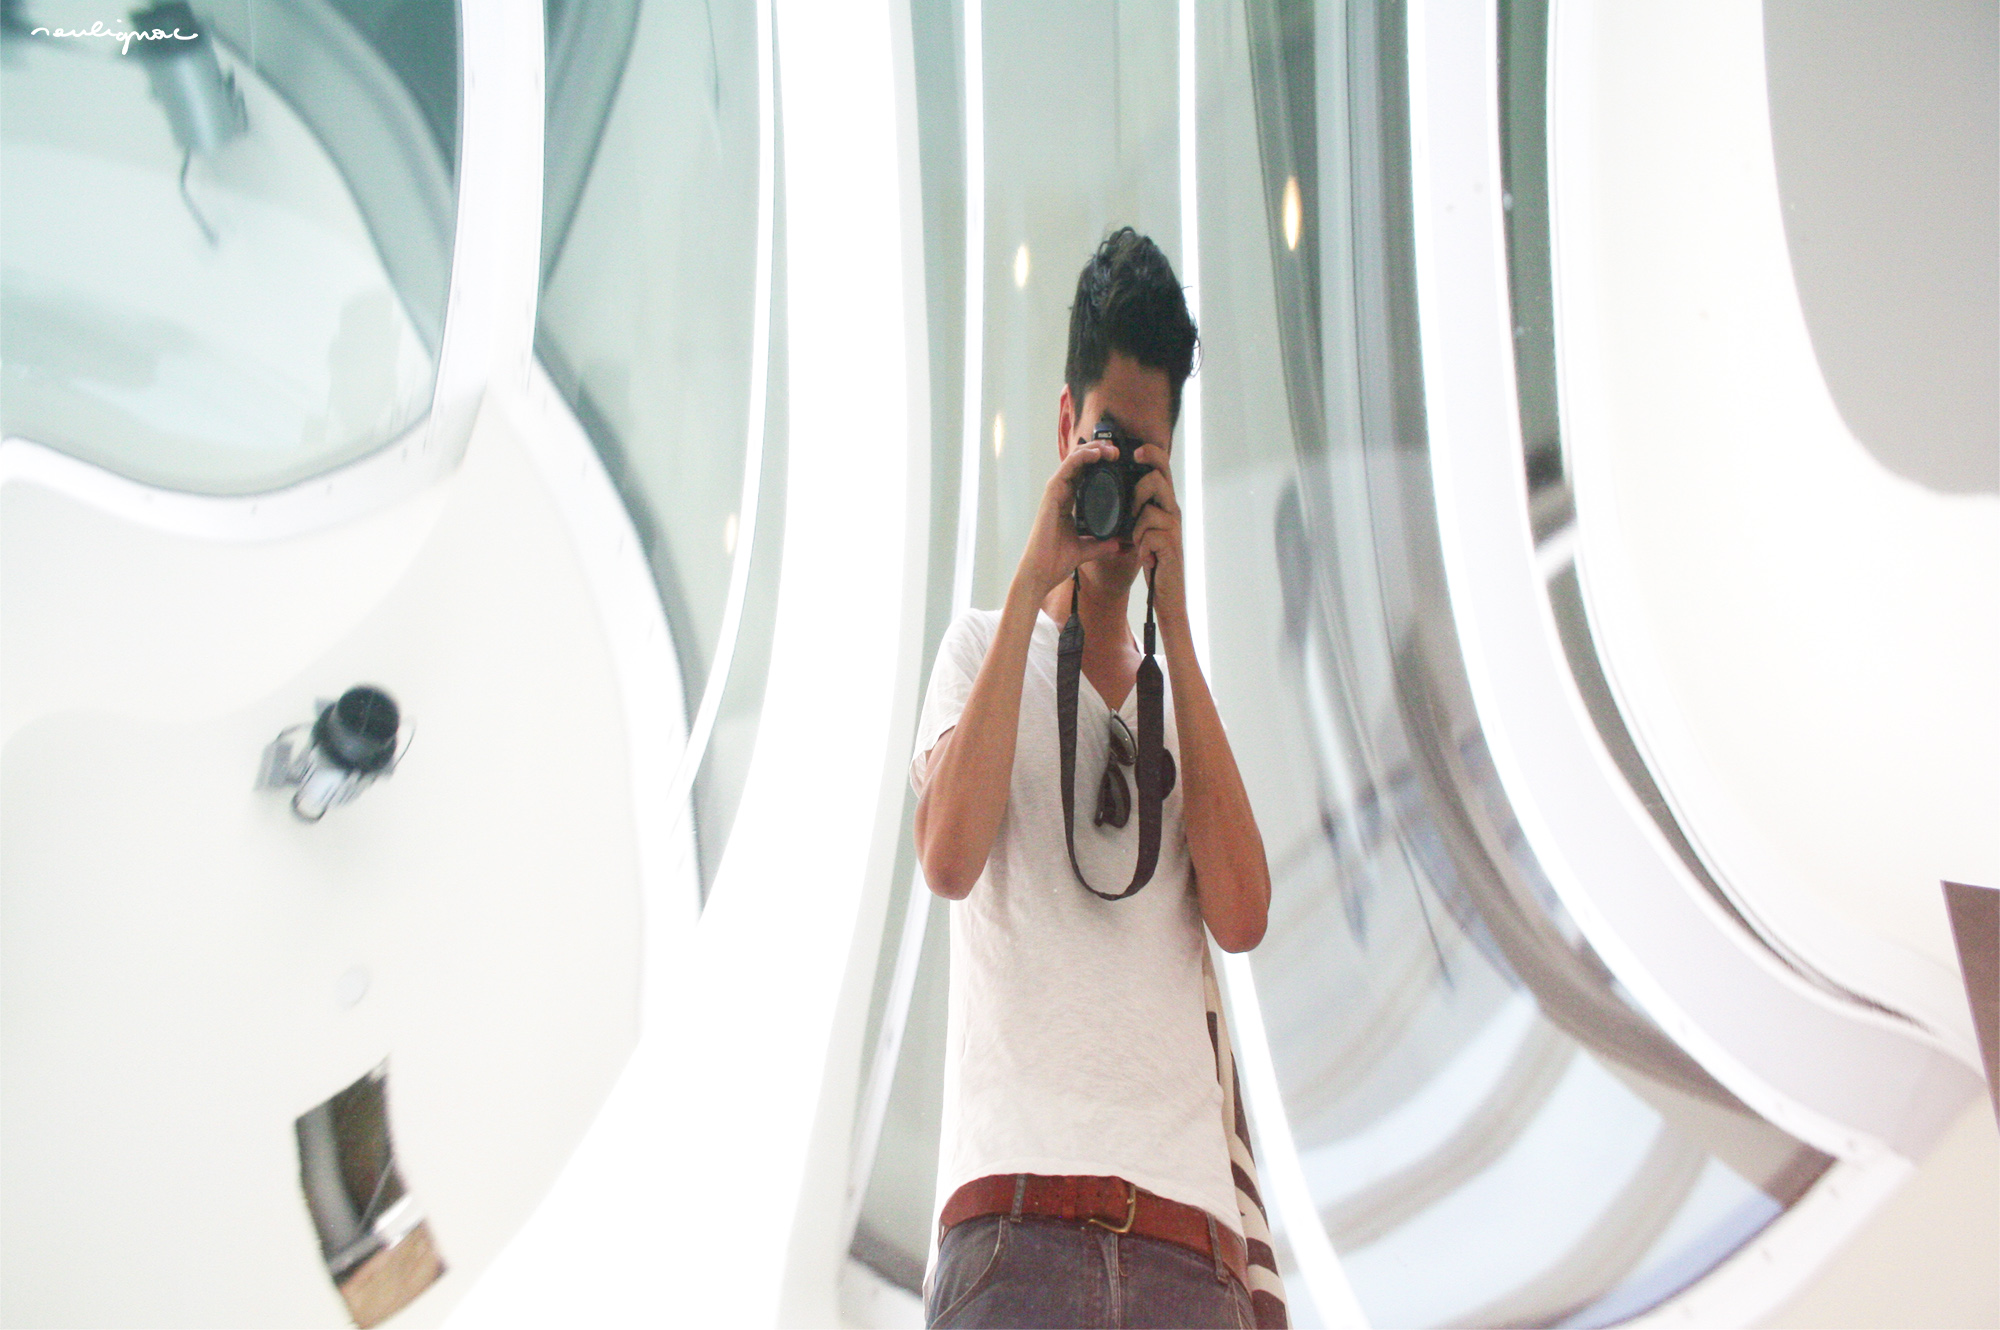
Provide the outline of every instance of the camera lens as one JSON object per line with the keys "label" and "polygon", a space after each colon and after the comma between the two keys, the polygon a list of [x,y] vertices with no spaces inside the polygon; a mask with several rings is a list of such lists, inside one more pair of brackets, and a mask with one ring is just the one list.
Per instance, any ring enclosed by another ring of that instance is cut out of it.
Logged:
{"label": "camera lens", "polygon": [[1122,521],[1124,504],[1118,477],[1110,467],[1099,464],[1088,467],[1078,481],[1077,508],[1080,525],[1087,534],[1096,539],[1107,539],[1117,532]]}

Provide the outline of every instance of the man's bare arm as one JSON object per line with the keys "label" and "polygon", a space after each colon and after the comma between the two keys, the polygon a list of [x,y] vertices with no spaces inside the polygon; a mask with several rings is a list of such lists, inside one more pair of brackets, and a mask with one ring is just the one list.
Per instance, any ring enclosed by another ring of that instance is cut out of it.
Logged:
{"label": "man's bare arm", "polygon": [[1230,746],[1183,621],[1173,626],[1161,615],[1161,629],[1174,699],[1175,720],[1180,746],[1180,777],[1183,787],[1183,819],[1202,915],[1218,945],[1228,952],[1248,951],[1260,942],[1267,926],[1270,889],[1267,861],[1260,833]]}
{"label": "man's bare arm", "polygon": [[930,753],[928,779],[915,816],[916,843],[925,878],[932,891],[950,900],[964,899],[981,875],[1002,821],[1011,785],[1024,669],[1038,604],[1011,593],[999,626],[957,725],[941,737]]}
{"label": "man's bare arm", "polygon": [[1074,477],[1084,463],[1116,452],[1115,447],[1082,443],[1071,449],[1048,483],[1028,544],[1009,590],[1002,617],[957,724],[934,745],[929,755],[927,781],[914,818],[916,847],[927,883],[936,894],[952,900],[964,899],[982,874],[1004,814],[1011,784],[1024,668],[1038,613],[1045,596],[1082,562],[1116,548],[1116,542],[1079,540],[1067,515]]}
{"label": "man's bare arm", "polygon": [[1134,531],[1135,542],[1153,558],[1155,610],[1174,699],[1175,722],[1180,744],[1179,778],[1182,788],[1184,825],[1202,916],[1218,945],[1228,952],[1248,951],[1261,941],[1267,925],[1271,885],[1263,842],[1220,717],[1194,651],[1186,605],[1181,546],[1180,516],[1166,453],[1150,444],[1138,450],[1137,459],[1156,467],[1139,485],[1138,496],[1145,505]]}

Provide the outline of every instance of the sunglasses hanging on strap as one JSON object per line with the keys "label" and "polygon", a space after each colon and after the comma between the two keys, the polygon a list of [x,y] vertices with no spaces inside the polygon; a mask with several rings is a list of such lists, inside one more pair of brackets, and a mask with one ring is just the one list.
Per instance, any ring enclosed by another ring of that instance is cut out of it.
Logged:
{"label": "sunglasses hanging on strap", "polygon": [[1080,573],[1073,573],[1072,611],[1059,639],[1057,670],[1057,704],[1060,752],[1060,774],[1066,843],[1072,868],[1079,882],[1100,899],[1116,901],[1134,895],[1150,881],[1156,866],[1161,834],[1161,806],[1178,776],[1172,756],[1164,747],[1162,674],[1155,658],[1153,571],[1148,568],[1144,656],[1137,673],[1138,717],[1137,758],[1135,773],[1139,819],[1139,849],[1132,882],[1121,892],[1109,893],[1090,885],[1077,860],[1074,844],[1074,787],[1078,692],[1085,637],[1079,613]]}

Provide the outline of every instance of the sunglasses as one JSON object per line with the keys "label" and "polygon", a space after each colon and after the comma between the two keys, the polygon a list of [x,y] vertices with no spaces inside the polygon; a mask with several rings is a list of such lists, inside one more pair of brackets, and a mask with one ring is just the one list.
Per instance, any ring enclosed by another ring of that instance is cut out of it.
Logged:
{"label": "sunglasses", "polygon": [[1122,829],[1128,822],[1132,807],[1132,793],[1121,768],[1136,766],[1137,748],[1133,735],[1121,716],[1113,712],[1110,716],[1107,762],[1100,784],[1093,824],[1099,827],[1107,825]]}
{"label": "sunglasses", "polygon": [[[1121,768],[1135,767],[1134,782],[1136,778],[1137,743],[1127,723],[1116,712],[1109,716],[1108,750],[1106,766],[1100,784],[1093,825],[1122,829],[1129,820],[1133,805],[1132,790]],[[1177,774],[1171,753],[1163,749],[1161,754],[1165,775],[1162,799],[1172,790]]]}

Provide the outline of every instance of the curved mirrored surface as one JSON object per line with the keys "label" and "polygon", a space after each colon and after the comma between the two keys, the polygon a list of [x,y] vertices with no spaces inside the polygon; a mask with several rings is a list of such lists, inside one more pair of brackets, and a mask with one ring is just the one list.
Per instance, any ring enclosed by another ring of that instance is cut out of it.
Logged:
{"label": "curved mirrored surface", "polygon": [[[1831,1162],[1747,1110],[1636,1008],[1563,910],[1516,823],[1481,735],[1450,613],[1431,494],[1413,292],[1400,6],[1332,3],[1275,10],[1241,4],[1201,8],[1198,19],[1201,362],[1211,678],[1265,837],[1275,885],[1270,929],[1252,964],[1295,1155],[1263,1166],[1298,1170],[1369,1321],[1382,1325],[1602,1325],[1630,1319],[1692,1284],[1802,1195]],[[1176,12],[1163,4],[1013,6],[982,18],[983,161],[952,145],[963,111],[963,7],[914,5],[927,226],[949,225],[982,171],[986,205],[978,280],[966,281],[949,247],[928,254],[934,377],[963,364],[967,303],[979,312],[978,467],[973,604],[998,604],[1052,460],[1053,420],[1074,272],[1105,227],[1130,220],[1179,258]],[[888,1285],[917,1290],[928,1250],[942,1071],[946,909],[893,910],[870,1025],[881,1106],[871,1123],[864,1093],[853,1257]],[[1099,50],[1091,100],[1064,102],[1043,49]],[[1530,89],[1542,72],[1518,54],[1540,40],[1537,14],[1503,5],[1516,62],[1505,76]],[[1294,1321],[1314,1325],[1320,1315],[1280,1233]],[[958,452],[941,425],[940,468]]]}
{"label": "curved mirrored surface", "polygon": [[[1080,268],[1109,231],[1128,224],[1153,238],[1180,268],[1178,140],[1178,27],[1174,0],[1142,0],[1111,4],[1086,0],[1041,0],[1024,4],[991,4],[983,7],[984,175],[983,355],[978,525],[972,604],[995,609],[1003,602],[1047,480],[1058,459],[1058,410],[1071,305]],[[1050,52],[1073,52],[1074,58],[1050,59]]]}
{"label": "curved mirrored surface", "polygon": [[[1090,0],[977,6],[979,141],[966,143],[966,6],[953,0],[919,0],[911,5],[923,194],[933,430],[932,544],[926,663],[951,616],[955,526],[962,503],[972,501],[970,604],[994,608],[1003,600],[1057,454],[1057,423],[1070,306],[1079,270],[1107,232],[1127,223],[1150,235],[1179,263],[1178,32],[1174,0],[1111,4]],[[941,1107],[949,911],[913,872],[907,825],[870,1014],[857,1139],[854,1257],[893,1285],[913,1292],[921,1281],[928,1245]],[[976,256],[965,245],[967,190],[984,199]],[[969,381],[965,369],[968,309],[976,321],[978,368]],[[967,429],[977,432],[976,455],[962,447]],[[1074,59],[1050,60],[1051,50],[1075,53]],[[978,397],[967,410],[967,382]]]}
{"label": "curved mirrored surface", "polygon": [[[765,428],[750,438],[754,361],[769,348],[755,344],[759,139],[757,19],[753,3],[552,0],[545,6],[548,65],[542,292],[535,349],[595,445],[632,518],[672,630],[690,722],[695,716],[720,648],[734,654],[693,793],[703,891],[712,879],[734,815],[755,734],[775,593],[782,506],[782,456],[763,453],[754,524],[743,511],[746,456],[783,436],[781,375],[772,375]],[[724,640],[731,578],[745,531],[754,546],[740,635]]]}
{"label": "curved mirrored surface", "polygon": [[[449,284],[457,129],[457,19],[453,0],[422,0],[393,8],[360,0],[153,6],[126,23],[73,0],[44,0],[7,6],[0,91],[0,326],[3,330],[0,423],[7,434],[32,439],[149,485],[208,494],[260,493],[319,474],[398,438],[428,412]],[[136,42],[82,35],[93,27],[171,35]]]}
{"label": "curved mirrored surface", "polygon": [[[1228,89],[1204,152],[1210,590],[1216,685],[1270,850],[1275,890],[1270,934],[1251,959],[1302,1172],[1344,1269],[1371,1321],[1387,1325],[1598,1325],[1626,1319],[1687,1286],[1799,1197],[1829,1162],[1748,1111],[1634,1008],[1559,905],[1514,820],[1481,736],[1451,618],[1431,497],[1414,311],[1400,9],[1331,3],[1273,18],[1253,6],[1243,16],[1244,61],[1232,72],[1227,35],[1209,44]],[[1261,198],[1255,214],[1226,201]]]}

